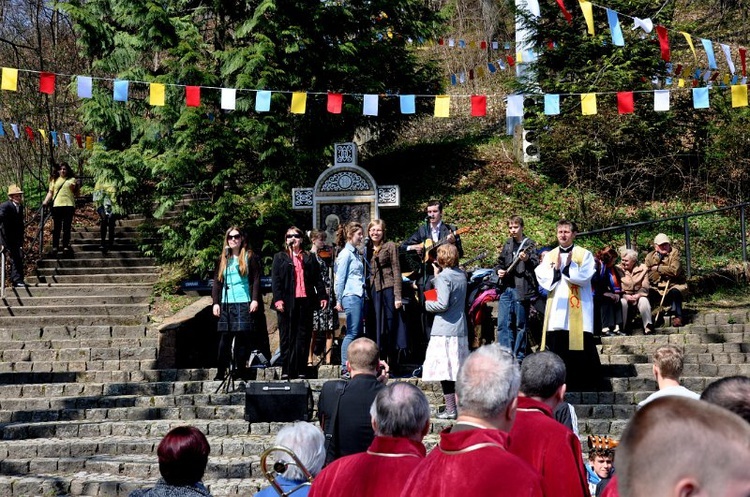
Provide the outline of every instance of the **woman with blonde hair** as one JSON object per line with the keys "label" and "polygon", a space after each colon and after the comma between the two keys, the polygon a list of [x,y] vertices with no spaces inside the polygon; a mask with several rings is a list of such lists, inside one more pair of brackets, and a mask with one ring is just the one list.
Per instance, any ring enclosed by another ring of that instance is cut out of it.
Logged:
{"label": "woman with blonde hair", "polygon": [[442,419],[455,419],[457,415],[455,391],[455,383],[459,367],[469,355],[468,338],[468,330],[465,312],[467,285],[467,275],[458,268],[459,257],[457,248],[451,244],[444,244],[437,248],[437,261],[433,264],[436,276],[434,282],[437,296],[435,300],[428,300],[426,294],[425,309],[436,314],[426,352],[422,380],[427,381],[440,381],[445,399],[445,410],[436,416]]}
{"label": "woman with blonde hair", "polygon": [[364,293],[365,287],[364,274],[364,264],[358,248],[364,238],[362,225],[357,222],[350,222],[345,225],[340,225],[337,234],[337,244],[341,248],[335,263],[335,291],[338,301],[335,308],[340,312],[344,311],[346,315],[346,334],[341,346],[341,375],[347,378],[347,348],[351,342],[362,335],[364,314]]}
{"label": "woman with blonde hair", "polygon": [[249,336],[252,331],[254,314],[258,310],[260,295],[260,268],[256,258],[248,247],[245,238],[240,228],[233,226],[226,231],[222,251],[214,277],[212,291],[213,315],[219,318],[217,330],[220,334],[218,349],[218,370],[215,380],[223,380],[232,360],[232,341],[234,340],[235,361],[238,376],[246,375],[246,365],[249,354],[248,346]]}
{"label": "woman with blonde hair", "polygon": [[402,306],[402,280],[399,259],[398,250],[394,242],[385,242],[386,226],[384,221],[380,219],[374,219],[368,225],[368,234],[372,247],[370,251],[370,280],[375,318],[375,334],[381,357],[392,365],[397,362],[399,351],[405,350],[407,346],[405,333],[399,333],[400,327],[398,311]]}

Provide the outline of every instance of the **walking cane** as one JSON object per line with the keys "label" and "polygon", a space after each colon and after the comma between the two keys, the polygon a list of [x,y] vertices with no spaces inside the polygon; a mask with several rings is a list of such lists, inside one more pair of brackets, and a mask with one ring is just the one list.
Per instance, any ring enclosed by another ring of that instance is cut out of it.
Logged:
{"label": "walking cane", "polygon": [[667,284],[662,295],[662,296],[656,316],[654,320],[654,322],[658,321],[658,319],[663,309],[664,302],[670,286],[671,280],[667,279]]}

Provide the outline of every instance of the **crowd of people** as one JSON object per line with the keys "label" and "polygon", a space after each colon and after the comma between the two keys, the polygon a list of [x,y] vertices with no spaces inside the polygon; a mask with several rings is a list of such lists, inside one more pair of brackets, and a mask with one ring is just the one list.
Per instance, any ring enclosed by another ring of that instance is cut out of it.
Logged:
{"label": "crowd of people", "polygon": [[[351,381],[333,380],[325,383],[319,403],[319,427],[307,422],[290,423],[278,432],[273,448],[263,455],[275,459],[274,470],[265,474],[272,484],[255,495],[262,497],[282,494],[297,497],[333,497],[354,495],[365,497],[428,495],[442,497],[473,495],[548,497],[654,497],[699,496],[746,497],[750,489],[750,378],[741,376],[723,378],[709,385],[701,395],[675,388],[682,366],[682,350],[672,344],[658,348],[654,355],[654,372],[661,390],[639,406],[619,441],[606,436],[589,436],[587,458],[575,433],[556,417],[566,391],[566,366],[559,356],[548,350],[527,355],[520,367],[512,351],[497,344],[484,345],[469,354],[460,366],[455,382],[457,418],[440,432],[438,444],[429,452],[423,443],[432,426],[430,403],[421,388],[407,381],[389,382],[380,367],[378,344],[364,337],[352,341],[348,355],[352,373]],[[202,482],[210,449],[204,436],[193,427],[179,427],[171,430],[159,445],[157,453],[162,477],[153,488],[134,492],[131,497],[193,496],[210,495]]]}

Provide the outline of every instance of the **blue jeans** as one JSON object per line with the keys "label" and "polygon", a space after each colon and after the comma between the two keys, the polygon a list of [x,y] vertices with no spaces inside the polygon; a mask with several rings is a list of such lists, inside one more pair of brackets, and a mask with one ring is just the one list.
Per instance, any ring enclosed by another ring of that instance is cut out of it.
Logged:
{"label": "blue jeans", "polygon": [[[506,288],[500,296],[498,306],[498,342],[501,346],[506,347],[511,350],[516,358],[520,361],[525,357],[527,342],[526,330],[527,326],[527,317],[529,304],[529,300],[523,301],[518,299],[515,288]],[[511,322],[513,317],[515,317],[515,323]]]}
{"label": "blue jeans", "polygon": [[341,346],[341,365],[342,371],[346,366],[348,351],[348,347],[351,342],[362,335],[362,329],[364,301],[363,297],[352,295],[348,295],[341,298],[341,303],[346,315],[346,333]]}

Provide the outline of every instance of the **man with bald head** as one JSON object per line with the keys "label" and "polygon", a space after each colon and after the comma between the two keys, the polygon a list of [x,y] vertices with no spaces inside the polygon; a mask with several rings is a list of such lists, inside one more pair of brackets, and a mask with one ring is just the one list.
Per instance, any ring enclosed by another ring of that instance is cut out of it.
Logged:
{"label": "man with bald head", "polygon": [[680,397],[670,396],[657,399],[642,408],[634,415],[624,433],[618,448],[618,489],[620,497],[747,497],[750,493],[750,427],[743,419],[727,410],[703,401]]}
{"label": "man with bald head", "polygon": [[442,431],[438,445],[414,471],[401,494],[402,497],[464,497],[469,496],[518,497],[542,497],[540,475],[527,463],[508,451],[508,434],[515,418],[520,379],[520,371],[515,357],[511,351],[496,344],[481,347],[470,354],[459,369],[456,384],[456,395],[458,414],[455,425]]}
{"label": "man with bald head", "polygon": [[[328,439],[327,463],[339,457],[366,451],[375,436],[371,424],[370,408],[378,392],[383,388],[387,378],[387,369],[381,369],[378,345],[368,338],[359,338],[349,344],[346,366],[350,374],[351,380],[335,380],[326,382],[322,387],[318,405],[318,413],[320,424]],[[388,366],[382,363],[383,367]]]}
{"label": "man with bald head", "polygon": [[397,382],[379,390],[371,409],[372,423],[376,436],[366,452],[340,458],[324,469],[315,479],[309,493],[309,497],[375,497],[398,496],[412,471],[422,460],[427,452],[421,441],[430,428],[430,407],[427,399],[422,391],[414,385],[404,382]]}

